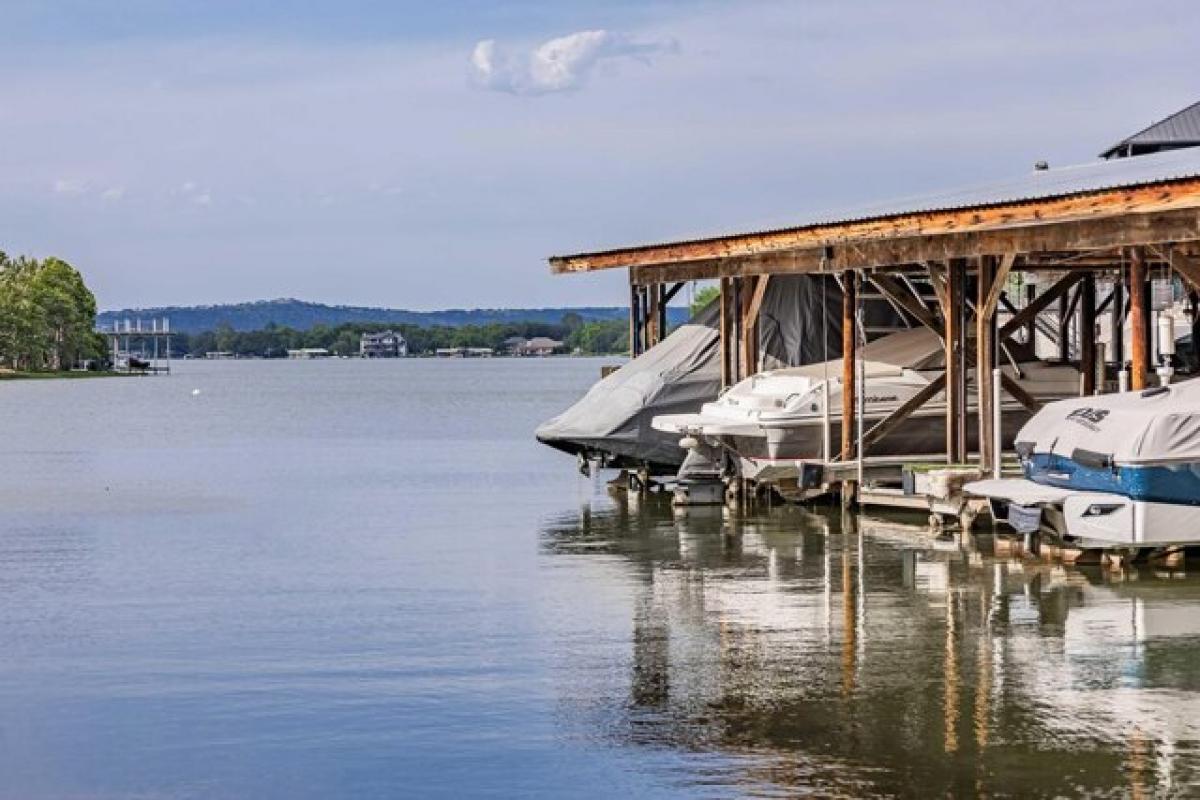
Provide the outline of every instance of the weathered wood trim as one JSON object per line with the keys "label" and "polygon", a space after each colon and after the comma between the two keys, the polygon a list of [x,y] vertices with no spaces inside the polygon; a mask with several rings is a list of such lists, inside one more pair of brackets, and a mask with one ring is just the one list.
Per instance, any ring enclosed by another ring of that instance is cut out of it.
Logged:
{"label": "weathered wood trim", "polygon": [[1145,388],[1149,362],[1146,331],[1149,321],[1146,314],[1147,299],[1147,271],[1143,252],[1141,248],[1132,248],[1130,255],[1130,335],[1131,349],[1130,390],[1141,390]]}
{"label": "weathered wood trim", "polygon": [[[766,252],[838,245],[849,251],[872,241],[911,238],[934,238],[939,234],[967,235],[1025,227],[1058,227],[1057,223],[1088,223],[1104,217],[1149,216],[1153,213],[1200,205],[1200,179],[1188,179],[1142,186],[960,210],[903,214],[864,220],[815,225],[682,242],[668,243],[552,257],[550,262],[552,273],[563,273],[758,255]],[[944,253],[939,258],[1047,250],[1090,249],[1085,247],[1006,247],[987,251]],[[885,259],[874,263],[846,263],[838,266],[848,268],[893,263]]]}

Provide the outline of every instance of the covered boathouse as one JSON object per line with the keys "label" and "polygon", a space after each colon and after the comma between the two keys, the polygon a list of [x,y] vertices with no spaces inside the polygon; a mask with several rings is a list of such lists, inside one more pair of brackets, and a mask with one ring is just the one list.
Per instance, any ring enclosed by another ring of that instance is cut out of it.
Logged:
{"label": "covered boathouse", "polygon": [[[1062,359],[1080,363],[1082,395],[1115,388],[1114,375],[1126,369],[1130,389],[1145,388],[1152,365],[1150,279],[1178,275],[1189,292],[1193,316],[1200,287],[1200,147],[1186,147],[1186,134],[1141,156],[1152,128],[1101,154],[1109,160],[1052,169],[1043,165],[1010,179],[803,221],[791,227],[550,257],[551,272],[558,274],[627,269],[631,295],[631,344],[635,356],[664,337],[666,304],[688,280],[719,280],[721,373],[726,386],[760,370],[755,334],[765,289],[773,275],[801,273],[834,275],[844,288],[840,462],[868,457],[872,446],[943,390],[946,396],[946,460],[967,464],[967,369],[975,368],[981,465],[990,471],[1002,454],[994,451],[993,370],[1002,356],[1001,344],[1013,337],[1033,338],[1035,329],[1057,333]],[[872,286],[912,320],[937,332],[945,346],[945,371],[913,400],[856,437],[855,366],[864,339],[854,325],[863,288]],[[1117,334],[1107,352],[1097,346],[1095,332],[1101,315],[1111,315],[1112,331],[1129,328],[1128,344]],[[1039,403],[1006,375],[999,374],[1002,390],[1033,411]],[[1019,273],[1030,279],[1018,296],[1009,296]],[[926,301],[914,284],[931,284],[936,301]],[[1181,113],[1192,121],[1200,111],[1195,105]],[[1066,346],[1073,328],[1077,345],[1074,353]]]}

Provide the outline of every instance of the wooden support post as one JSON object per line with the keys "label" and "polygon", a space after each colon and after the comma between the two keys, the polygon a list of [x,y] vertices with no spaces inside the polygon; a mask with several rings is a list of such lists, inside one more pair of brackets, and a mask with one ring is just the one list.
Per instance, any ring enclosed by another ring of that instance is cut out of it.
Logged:
{"label": "wooden support post", "polygon": [[1123,370],[1125,359],[1124,334],[1124,327],[1126,306],[1124,289],[1123,276],[1118,275],[1113,285],[1111,312],[1111,350],[1112,360],[1118,371]]}
{"label": "wooden support post", "polygon": [[745,377],[742,368],[742,350],[741,346],[744,336],[744,332],[742,328],[743,316],[742,306],[743,284],[743,278],[733,278],[731,282],[730,313],[731,326],[733,333],[731,341],[731,381],[735,384]]}
{"label": "wooden support post", "polygon": [[[990,471],[995,460],[1000,455],[992,453],[994,422],[993,395],[993,369],[995,361],[995,308],[998,303],[1000,283],[1006,276],[997,275],[995,258],[983,255],[979,261],[977,282],[975,383],[977,398],[978,426],[978,444],[981,467],[986,471]],[[996,301],[990,301],[995,295]]]}
{"label": "wooden support post", "polygon": [[945,332],[946,394],[946,450],[948,463],[962,463],[966,461],[965,366],[965,282],[966,264],[964,259],[950,259],[946,269],[946,305]]}
{"label": "wooden support post", "polygon": [[636,357],[641,354],[637,352],[637,337],[641,335],[637,322],[642,312],[642,287],[632,282],[629,286],[629,355]]}
{"label": "wooden support post", "polygon": [[1069,296],[1065,293],[1059,296],[1058,305],[1059,309],[1058,316],[1058,360],[1065,363],[1070,360],[1070,307]]}
{"label": "wooden support post", "polygon": [[842,358],[843,362],[842,379],[841,459],[844,463],[854,459],[856,455],[855,440],[857,405],[857,384],[856,377],[858,341],[856,319],[858,280],[857,272],[849,271],[843,274],[842,345]]}
{"label": "wooden support post", "polygon": [[1096,393],[1096,333],[1095,329],[1096,285],[1094,274],[1088,274],[1083,280],[1080,289],[1079,318],[1080,367],[1082,372],[1082,396],[1090,396]]}
{"label": "wooden support post", "polygon": [[1145,388],[1149,361],[1148,342],[1149,322],[1147,313],[1149,302],[1147,287],[1147,272],[1143,249],[1135,246],[1130,253],[1130,281],[1131,367],[1130,386],[1131,390],[1139,391]]}
{"label": "wooden support post", "polygon": [[647,296],[646,311],[646,333],[644,349],[648,350],[656,344],[658,339],[658,300],[659,284],[652,284],[644,288]]}
{"label": "wooden support post", "polygon": [[[1027,324],[1026,331],[1026,338],[1031,347],[1031,355],[1036,358],[1037,357],[1036,346],[1036,318],[1030,318]],[[1026,305],[1033,303],[1037,294],[1037,285],[1028,282],[1025,287]]]}
{"label": "wooden support post", "polygon": [[657,339],[656,344],[664,339],[668,333],[668,324],[667,305],[669,301],[665,285],[659,284],[657,287],[658,299],[657,297],[658,311],[658,315],[656,328],[657,332]]}
{"label": "wooden support post", "polygon": [[719,340],[721,385],[723,389],[731,384],[730,360],[729,355],[730,350],[731,328],[729,316],[729,307],[731,291],[730,286],[731,280],[727,278],[721,278],[719,282],[719,295],[718,299],[719,315]]}
{"label": "wooden support post", "polygon": [[746,290],[742,294],[742,346],[743,378],[758,372],[759,350],[759,329],[758,322],[761,309],[769,279],[768,275],[747,278]]}

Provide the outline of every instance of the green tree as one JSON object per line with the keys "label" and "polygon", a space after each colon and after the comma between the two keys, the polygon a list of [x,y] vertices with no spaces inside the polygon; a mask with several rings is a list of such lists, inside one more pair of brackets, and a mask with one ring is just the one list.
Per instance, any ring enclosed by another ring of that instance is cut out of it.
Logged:
{"label": "green tree", "polygon": [[694,298],[689,308],[691,316],[694,316],[714,301],[720,296],[720,289],[716,286],[708,286],[700,288],[695,294]]}
{"label": "green tree", "polygon": [[78,271],[62,259],[50,258],[43,261],[23,257],[12,259],[0,251],[0,360],[15,369],[33,370],[44,369],[58,370],[73,367],[83,359],[97,357],[103,353],[103,344],[94,331],[96,304],[94,296],[87,287]]}

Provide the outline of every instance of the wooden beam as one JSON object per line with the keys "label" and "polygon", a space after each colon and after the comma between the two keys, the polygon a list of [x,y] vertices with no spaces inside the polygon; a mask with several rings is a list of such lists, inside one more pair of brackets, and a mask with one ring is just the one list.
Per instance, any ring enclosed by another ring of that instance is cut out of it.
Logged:
{"label": "wooden beam", "polygon": [[1015,259],[1001,259],[998,265],[993,257],[985,256],[980,259],[977,278],[975,382],[978,420],[978,446],[981,467],[988,472],[999,455],[993,453],[993,434],[994,424],[993,401],[993,371],[995,359],[995,311],[1000,295],[998,287],[1002,286]]}
{"label": "wooden beam", "polygon": [[1008,320],[1000,329],[997,336],[1001,342],[1010,337],[1029,322],[1036,319],[1040,313],[1065,292],[1074,286],[1082,277],[1082,273],[1073,273],[1067,275],[1028,304],[1019,313]]}
{"label": "wooden beam", "polygon": [[990,289],[986,297],[981,297],[976,313],[981,317],[992,318],[998,303],[1000,295],[1004,290],[1004,286],[1016,260],[1016,253],[1009,253],[1002,256],[995,270],[995,275],[990,280]]}
{"label": "wooden beam", "polygon": [[1170,252],[1170,266],[1194,291],[1200,289],[1200,259],[1179,249],[1172,248]]}
{"label": "wooden beam", "polygon": [[730,386],[732,382],[732,373],[730,369],[730,359],[732,328],[730,317],[731,289],[731,279],[721,278],[719,285],[719,341],[721,376],[721,384],[722,388]]}
{"label": "wooden beam", "polygon": [[674,284],[665,294],[662,301],[664,305],[670,303],[676,296],[682,288],[686,285],[687,281],[679,281]]}
{"label": "wooden beam", "polygon": [[[1070,359],[1070,320],[1074,306],[1074,301],[1069,297],[1069,293],[1060,294],[1058,303],[1059,307],[1057,323],[1059,355],[1059,360],[1065,363]],[[1078,300],[1078,292],[1075,292],[1074,299]]]}
{"label": "wooden beam", "polygon": [[1145,389],[1149,360],[1149,356],[1147,344],[1148,318],[1146,311],[1148,303],[1147,288],[1147,272],[1142,248],[1132,248],[1130,255],[1130,318],[1131,367],[1130,388],[1136,391]]}
{"label": "wooden beam", "polygon": [[629,345],[631,357],[639,355],[637,347],[637,343],[639,334],[639,329],[638,325],[640,313],[640,287],[631,283],[630,291]]}
{"label": "wooden beam", "polygon": [[[852,241],[830,240],[793,250],[680,261],[636,265],[633,280],[637,283],[665,282],[756,274],[772,274],[829,272],[873,268],[911,268],[922,263],[1001,253],[1018,253],[1027,257],[1050,251],[1086,252],[1141,245],[1200,242],[1200,207],[1177,210],[1117,215],[1110,218],[1089,219],[932,234],[917,234]],[[1077,269],[1095,269],[1094,265],[1084,264]],[[1071,270],[1071,264],[1063,264],[1059,269]]]}
{"label": "wooden beam", "polygon": [[[945,233],[965,244],[963,237],[1017,229],[1059,229],[1062,224],[1087,226],[1097,222],[1134,216],[1142,218],[1142,226],[1156,227],[1151,218],[1181,209],[1200,209],[1200,178],[1077,194],[1072,196],[1018,201],[993,206],[941,211],[903,213],[857,221],[799,226],[787,229],[555,257],[549,259],[552,272],[562,273],[746,256],[776,251],[824,247],[839,243],[848,251],[872,242],[902,239],[934,241]],[[1055,232],[1038,240],[1041,245],[1003,247],[973,252],[945,252],[929,258],[970,257],[989,254],[1035,252],[1059,252],[1155,242],[1108,241],[1108,236],[1095,229],[1086,238],[1094,244],[1068,247]],[[1190,236],[1154,240],[1160,242],[1200,239],[1200,231]],[[886,259],[858,265],[875,266],[897,262]],[[849,268],[845,262],[835,265],[838,269]],[[1068,236],[1065,241],[1078,241],[1078,236]],[[924,259],[908,258],[913,263]]]}
{"label": "wooden beam", "polygon": [[739,378],[745,378],[757,372],[756,366],[757,358],[757,310],[753,308],[754,300],[759,284],[765,285],[766,276],[753,276],[741,279],[742,285],[739,290],[740,310],[739,330],[740,334],[740,359]]}
{"label": "wooden beam", "polygon": [[879,422],[863,435],[863,447],[864,451],[885,437],[916,411],[925,405],[944,389],[946,384],[946,376],[944,372],[924,387],[915,395]]}
{"label": "wooden beam", "polygon": [[1001,378],[1001,384],[1003,389],[1029,411],[1036,412],[1041,409],[1042,403],[1016,382],[1011,376],[1006,373],[1002,373]]}
{"label": "wooden beam", "polygon": [[1112,360],[1118,370],[1123,370],[1125,359],[1124,336],[1124,327],[1126,307],[1124,292],[1123,276],[1119,276],[1113,286],[1110,324],[1112,333],[1111,338],[1111,352]]}
{"label": "wooden beam", "polygon": [[858,277],[855,272],[847,272],[843,279],[842,333],[843,341],[841,452],[841,461],[846,462],[853,460],[856,456],[855,441],[857,406],[857,384],[856,377],[858,336],[856,322]]}
{"label": "wooden beam", "polygon": [[768,286],[770,275],[763,275],[758,278],[755,286],[748,313],[748,318],[752,324],[757,324],[758,319]]}
{"label": "wooden beam", "polygon": [[944,269],[940,264],[933,262],[929,262],[927,266],[930,282],[938,302],[943,321],[949,313],[949,300]]}
{"label": "wooden beam", "polygon": [[877,273],[870,276],[870,280],[883,295],[912,316],[921,324],[941,335],[942,331],[937,319],[933,313],[903,284],[892,276]]}
{"label": "wooden beam", "polygon": [[1080,288],[1079,319],[1080,360],[1082,376],[1082,396],[1090,396],[1096,393],[1096,333],[1095,328],[1096,306],[1096,285],[1094,275],[1089,274],[1084,278]]}
{"label": "wooden beam", "polygon": [[966,263],[956,258],[946,265],[946,304],[944,346],[946,373],[946,455],[948,463],[961,463],[965,462],[965,358],[965,332],[963,328],[966,300],[964,290]]}

